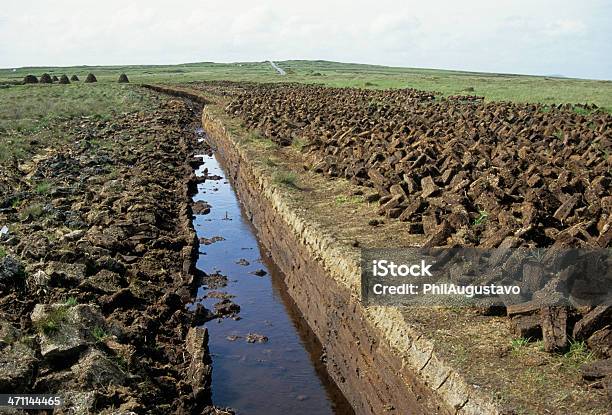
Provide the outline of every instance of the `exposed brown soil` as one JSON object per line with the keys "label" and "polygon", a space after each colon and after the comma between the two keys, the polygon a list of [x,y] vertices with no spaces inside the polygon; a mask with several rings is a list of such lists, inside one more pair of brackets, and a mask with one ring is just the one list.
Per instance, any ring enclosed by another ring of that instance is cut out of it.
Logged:
{"label": "exposed brown soil", "polygon": [[191,223],[191,210],[188,204],[193,172],[188,162],[196,141],[192,125],[194,112],[182,101],[161,99],[157,111],[122,115],[110,122],[76,121],[66,126],[73,144],[64,148],[47,148],[28,161],[0,166],[0,228],[7,227],[0,235],[0,387],[0,393],[52,393],[61,395],[67,404],[58,413],[164,413],[223,413],[210,406],[210,360],[205,329],[195,328],[199,318],[184,307],[195,295],[197,280],[192,269],[198,244]]}

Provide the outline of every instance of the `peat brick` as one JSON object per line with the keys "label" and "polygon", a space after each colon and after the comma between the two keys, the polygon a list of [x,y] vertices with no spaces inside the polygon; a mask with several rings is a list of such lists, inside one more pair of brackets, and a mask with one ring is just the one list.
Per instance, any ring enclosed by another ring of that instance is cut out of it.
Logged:
{"label": "peat brick", "polygon": [[554,213],[553,217],[561,222],[563,222],[572,212],[580,196],[575,194],[568,197],[566,201],[562,203],[560,207]]}
{"label": "peat brick", "polygon": [[612,304],[603,304],[596,307],[576,323],[573,332],[573,337],[579,340],[583,340],[591,336],[594,332],[608,324],[612,321]]}
{"label": "peat brick", "polygon": [[592,350],[595,356],[599,358],[608,358],[612,357],[612,326],[608,325],[592,334],[586,342],[590,350]]}
{"label": "peat brick", "polygon": [[419,211],[419,210],[423,205],[423,201],[421,197],[418,196],[413,199],[403,211],[399,217],[400,221],[408,221],[413,215]]}
{"label": "peat brick", "polygon": [[445,219],[430,235],[424,243],[422,248],[430,248],[445,245],[447,239],[450,235],[452,231],[451,227]]}
{"label": "peat brick", "polygon": [[430,175],[421,180],[421,184],[422,192],[421,197],[426,198],[436,193],[439,189],[439,188],[434,182]]}
{"label": "peat brick", "polygon": [[540,311],[541,322],[544,347],[545,351],[550,352],[562,351],[568,346],[567,325],[567,309],[564,307],[543,307]]}

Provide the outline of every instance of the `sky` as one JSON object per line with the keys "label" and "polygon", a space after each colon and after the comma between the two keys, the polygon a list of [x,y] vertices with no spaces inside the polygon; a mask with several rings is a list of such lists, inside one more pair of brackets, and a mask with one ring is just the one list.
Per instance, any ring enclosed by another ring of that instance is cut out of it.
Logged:
{"label": "sky", "polygon": [[281,0],[105,0],[92,2],[67,0],[41,1],[0,0],[0,67],[147,64],[169,64],[207,61],[224,62],[300,59],[315,59],[411,67],[562,76],[595,79],[612,79],[612,0],[369,0]]}

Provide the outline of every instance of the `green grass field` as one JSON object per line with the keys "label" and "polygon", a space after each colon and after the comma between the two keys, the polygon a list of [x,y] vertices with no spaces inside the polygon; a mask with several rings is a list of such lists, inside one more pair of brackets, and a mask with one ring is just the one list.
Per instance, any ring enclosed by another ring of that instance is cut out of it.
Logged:
{"label": "green grass field", "polygon": [[228,64],[204,63],[158,66],[126,66],[122,67],[104,66],[95,67],[43,68],[0,69],[0,82],[20,81],[28,72],[39,76],[46,71],[52,75],[76,74],[83,80],[88,72],[93,72],[101,82],[114,82],[120,73],[126,73],[133,83],[182,83],[206,80],[227,80],[269,82],[292,82],[317,83],[339,87],[384,88],[399,88],[408,87],[439,92],[446,95],[457,94],[471,94],[484,96],[489,100],[503,100],[519,102],[564,103],[594,103],[612,112],[612,81],[602,81],[530,76],[403,68],[318,61],[284,61],[276,63],[287,71],[287,76],[279,76],[267,62],[235,63]]}
{"label": "green grass field", "polygon": [[73,84],[69,85],[47,84],[15,86],[0,89],[0,164],[15,155],[19,160],[27,155],[32,147],[40,143],[44,143],[53,146],[70,139],[68,132],[62,122],[85,117],[89,119],[110,120],[115,114],[146,109],[151,105],[148,93],[129,85],[105,82],[94,84]]}

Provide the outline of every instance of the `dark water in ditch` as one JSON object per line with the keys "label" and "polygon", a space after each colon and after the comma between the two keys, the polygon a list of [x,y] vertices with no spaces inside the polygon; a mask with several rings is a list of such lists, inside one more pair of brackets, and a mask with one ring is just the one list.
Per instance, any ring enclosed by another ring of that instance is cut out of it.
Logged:
{"label": "dark water in ditch", "polygon": [[[255,229],[243,213],[238,198],[215,157],[203,156],[204,163],[195,173],[200,176],[206,167],[209,175],[220,175],[222,180],[209,180],[199,185],[194,201],[203,200],[212,206],[210,214],[196,216],[194,223],[198,238],[220,236],[225,239],[208,245],[201,244],[197,268],[209,274],[217,271],[228,277],[228,286],[216,290],[236,296],[231,300],[240,306],[239,319],[226,318],[205,323],[210,335],[209,346],[213,362],[212,395],[215,405],[233,407],[240,414],[337,414],[346,415],[355,413],[327,373],[321,361],[322,348],[287,292],[282,273],[269,258],[264,249],[258,242]],[[246,338],[249,333],[267,336],[267,342],[248,343]],[[211,311],[218,299],[206,298],[200,302]],[[197,294],[200,299],[210,291],[202,287]],[[263,269],[267,273],[263,276],[257,276],[252,273]],[[250,265],[236,264],[241,258]]]}

